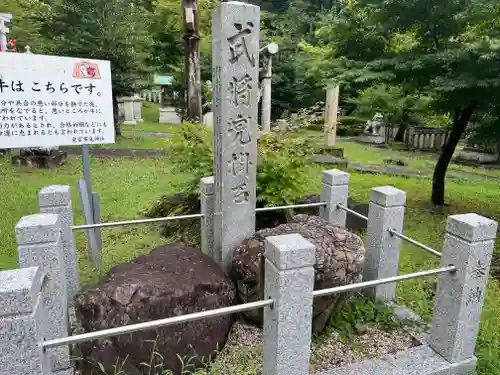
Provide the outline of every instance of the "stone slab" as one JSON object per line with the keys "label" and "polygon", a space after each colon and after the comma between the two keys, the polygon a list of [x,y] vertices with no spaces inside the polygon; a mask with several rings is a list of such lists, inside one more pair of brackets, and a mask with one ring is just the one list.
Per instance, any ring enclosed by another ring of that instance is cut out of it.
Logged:
{"label": "stone slab", "polygon": [[385,144],[385,136],[379,135],[364,135],[357,137],[357,141],[361,143],[376,144],[380,145],[381,144]]}
{"label": "stone slab", "polygon": [[314,155],[312,159],[314,163],[324,164],[328,164],[335,165],[341,167],[347,167],[349,162],[348,159],[343,158],[329,155]]}
{"label": "stone slab", "polygon": [[456,160],[461,161],[475,162],[480,164],[493,163],[497,162],[499,159],[499,153],[490,153],[474,151],[466,150],[462,150],[457,153]]}
{"label": "stone slab", "polygon": [[349,174],[343,171],[336,169],[331,169],[333,170],[328,170],[323,172],[322,177],[322,182],[327,184],[330,185],[348,185],[349,181]]}
{"label": "stone slab", "polygon": [[66,206],[71,201],[70,192],[70,187],[66,185],[51,185],[41,189],[38,195],[39,205],[43,207],[50,206]]}
{"label": "stone slab", "polygon": [[44,355],[39,343],[43,338],[46,331],[45,321],[46,315],[40,294],[33,307],[33,312],[29,314],[0,317],[0,368],[2,374],[21,375],[52,375],[49,356]]}
{"label": "stone slab", "polygon": [[175,108],[171,107],[167,107],[169,108],[161,108],[159,111],[159,123],[164,123],[169,124],[180,125],[182,121],[178,114],[176,113]]}
{"label": "stone slab", "polygon": [[266,243],[265,256],[270,261],[280,270],[290,269],[308,266],[312,266],[316,263],[315,250],[315,246],[298,234],[288,234],[290,235],[272,236],[266,238]]}
{"label": "stone slab", "polygon": [[427,345],[422,345],[397,353],[388,355],[384,355],[379,358],[366,360],[361,362],[323,372],[316,372],[315,375],[475,375],[476,357],[455,364],[451,364],[435,352]]}
{"label": "stone slab", "polygon": [[490,240],[496,238],[498,223],[492,220],[473,213],[453,215],[448,218],[447,229],[448,233],[452,234],[458,237],[470,242]]}
{"label": "stone slab", "polygon": [[23,216],[15,228],[17,243],[25,245],[56,242],[60,236],[60,223],[58,215],[54,214],[34,214],[36,215]]}
{"label": "stone slab", "polygon": [[43,272],[37,267],[24,268],[4,271],[0,272],[0,316],[28,313],[33,311],[39,293],[41,289],[44,277]]}
{"label": "stone slab", "polygon": [[398,189],[391,186],[382,186],[382,187],[371,188],[370,201],[384,207],[389,207],[404,206],[406,199],[406,193],[403,191]]}

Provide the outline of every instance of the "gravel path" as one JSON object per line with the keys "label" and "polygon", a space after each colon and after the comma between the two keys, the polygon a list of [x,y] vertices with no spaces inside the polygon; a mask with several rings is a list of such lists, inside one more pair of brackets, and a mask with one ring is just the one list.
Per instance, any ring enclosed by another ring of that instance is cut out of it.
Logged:
{"label": "gravel path", "polygon": [[[334,367],[338,367],[352,363],[407,349],[415,345],[414,339],[404,330],[400,330],[388,333],[368,326],[363,334],[355,337],[352,341],[341,342],[335,334],[320,344],[312,344],[312,351],[310,371],[311,374]],[[262,374],[263,357],[262,336],[262,329],[241,321],[233,325],[227,344],[217,357],[213,366],[218,369],[217,374],[224,375],[229,375],[249,373],[258,375]]]}

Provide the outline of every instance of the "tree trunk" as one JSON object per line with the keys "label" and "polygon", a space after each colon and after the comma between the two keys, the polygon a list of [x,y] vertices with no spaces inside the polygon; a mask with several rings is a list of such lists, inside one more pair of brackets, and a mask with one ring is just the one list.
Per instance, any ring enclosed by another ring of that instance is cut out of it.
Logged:
{"label": "tree trunk", "polygon": [[120,122],[119,115],[118,105],[117,98],[114,94],[113,97],[113,114],[114,120],[115,136],[117,137],[121,136]]}
{"label": "tree trunk", "polygon": [[[397,133],[394,139],[397,142],[404,142],[404,134],[408,126],[407,124],[409,120],[408,111],[407,109],[403,109],[399,128]],[[408,95],[407,91],[406,93],[405,91],[405,95]]]}
{"label": "tree trunk", "polygon": [[457,145],[466,128],[469,121],[474,111],[477,107],[477,102],[472,101],[464,108],[457,108],[454,113],[451,133],[442,151],[434,170],[432,190],[432,203],[436,205],[444,205],[445,189],[445,177],[448,166],[451,160]]}
{"label": "tree trunk", "polygon": [[183,0],[185,39],[185,65],[186,105],[186,116],[189,121],[201,121],[202,117],[202,97],[201,84],[200,61],[200,52],[199,54],[200,41],[198,25],[197,4],[197,0]]}
{"label": "tree trunk", "polygon": [[404,142],[404,134],[407,128],[407,124],[404,122],[402,122],[399,127],[398,131],[394,139],[397,142]]}

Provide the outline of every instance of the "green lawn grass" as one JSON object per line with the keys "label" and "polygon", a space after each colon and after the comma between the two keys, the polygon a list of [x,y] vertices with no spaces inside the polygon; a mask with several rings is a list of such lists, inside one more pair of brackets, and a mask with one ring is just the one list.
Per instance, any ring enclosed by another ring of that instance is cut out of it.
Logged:
{"label": "green lawn grass", "polygon": [[[176,182],[184,177],[172,175],[168,161],[164,158],[132,159],[134,158],[106,159],[91,158],[92,187],[99,195],[102,205],[102,222],[135,219],[141,216],[141,212],[162,195],[174,192]],[[9,158],[0,158],[0,172],[3,178],[1,183],[3,195],[0,208],[0,269],[9,269],[18,267],[14,228],[21,216],[38,213],[37,192],[46,185],[61,184],[71,186],[76,224],[83,224],[81,206],[76,185],[78,180],[82,178],[81,158],[71,156],[65,164],[56,170],[19,169],[11,167]],[[103,260],[104,270],[108,270],[112,265],[130,260],[140,254],[148,253],[154,246],[166,243],[154,226],[138,226],[103,230]],[[83,285],[95,280],[95,274],[87,261],[85,239],[81,232],[77,236],[80,276]]]}
{"label": "green lawn grass", "polygon": [[116,138],[116,142],[114,144],[92,145],[91,147],[97,148],[116,149],[130,148],[131,149],[163,149],[167,147],[168,142],[166,138],[157,137],[153,136],[148,136],[133,134],[124,134]]}
{"label": "green lawn grass", "polygon": [[[446,182],[446,198],[449,206],[434,208],[429,202],[431,187],[431,179],[418,179],[351,173],[350,197],[367,203],[371,187],[386,185],[392,185],[407,192],[407,205],[404,224],[404,233],[439,250],[442,245],[447,216],[456,213],[475,212],[500,221],[500,183],[478,179],[467,179]],[[142,159],[136,158],[106,159],[91,158],[93,190],[99,192],[103,222],[140,218],[142,212],[162,195],[177,192],[178,186],[188,175],[173,174],[167,157]],[[1,187],[3,198],[0,203],[0,269],[16,268],[18,264],[14,232],[15,223],[23,216],[37,212],[37,193],[42,187],[53,184],[63,184],[72,186],[75,220],[78,225],[83,222],[76,184],[77,180],[82,178],[81,159],[77,157],[70,157],[65,165],[55,170],[16,169],[11,166],[9,158],[0,159]],[[131,260],[138,255],[147,253],[156,246],[167,242],[154,226],[138,226],[103,230],[103,268],[105,272],[113,265]],[[496,281],[490,280],[477,347],[480,375],[500,375],[500,317],[496,311],[500,302],[500,288]],[[398,286],[398,302],[409,306],[424,317],[430,318],[434,302],[429,296],[429,278],[401,282]],[[406,243],[402,249],[400,265],[401,274],[437,267],[438,262],[433,256]],[[386,150],[345,142],[346,156],[358,161],[380,162],[386,155]],[[96,275],[87,260],[85,239],[80,232],[77,237],[80,276],[82,285],[95,281]],[[303,172],[308,174],[310,183],[304,190],[313,193],[320,191],[322,166],[312,165]]]}

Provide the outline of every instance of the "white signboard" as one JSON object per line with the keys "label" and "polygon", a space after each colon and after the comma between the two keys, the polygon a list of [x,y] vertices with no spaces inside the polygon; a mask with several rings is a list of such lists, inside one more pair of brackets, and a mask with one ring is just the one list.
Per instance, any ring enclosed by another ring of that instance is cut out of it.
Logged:
{"label": "white signboard", "polygon": [[110,65],[109,61],[81,59],[31,54],[11,53],[0,53],[0,148],[49,147],[53,146],[115,143],[115,138]]}

